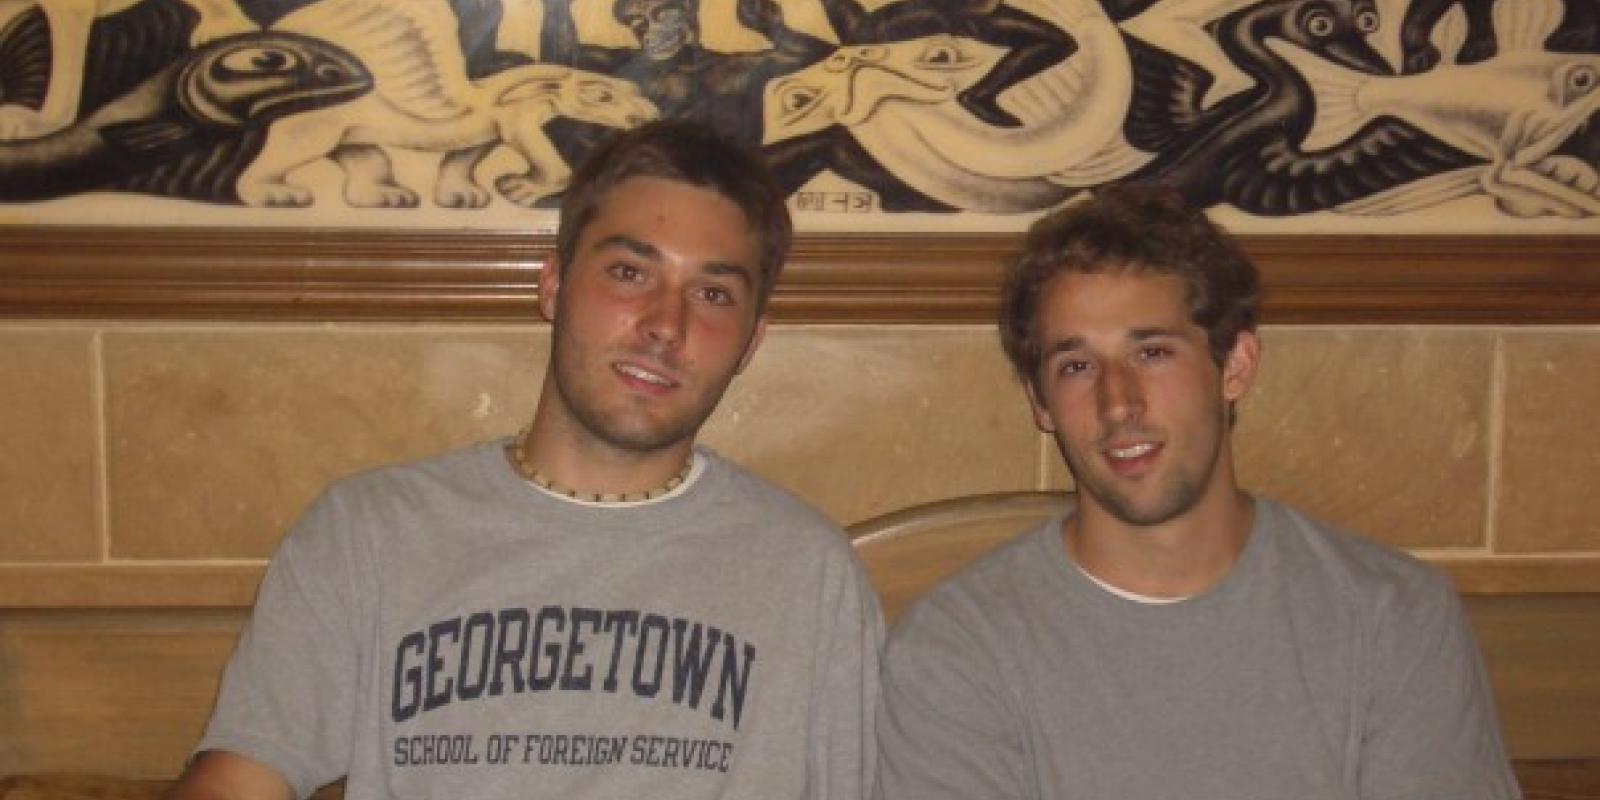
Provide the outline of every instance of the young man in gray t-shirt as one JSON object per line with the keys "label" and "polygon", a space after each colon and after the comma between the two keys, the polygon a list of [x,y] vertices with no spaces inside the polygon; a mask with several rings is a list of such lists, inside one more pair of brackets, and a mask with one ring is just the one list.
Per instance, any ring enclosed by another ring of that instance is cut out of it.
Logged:
{"label": "young man in gray t-shirt", "polygon": [[993,799],[1132,800],[1511,800],[1519,796],[1504,751],[1484,670],[1454,590],[1439,573],[1387,547],[1337,531],[1236,485],[1231,452],[1234,406],[1251,387],[1261,355],[1256,333],[1260,278],[1235,242],[1171,192],[1118,186],[1036,223],[1009,272],[1001,312],[1001,340],[1028,391],[1036,424],[1053,435],[1078,488],[1076,509],[986,556],[919,602],[896,627],[886,652],[880,732],[882,794],[889,800]]}
{"label": "young man in gray t-shirt", "polygon": [[390,798],[861,798],[875,783],[874,729],[880,625],[877,603],[843,534],[806,504],[694,444],[696,433],[763,337],[766,305],[791,240],[785,197],[756,154],[695,123],[663,122],[641,126],[602,148],[576,171],[563,203],[556,255],[541,274],[540,309],[553,326],[549,367],[534,419],[519,436],[339,481],[303,516],[271,562],[250,621],[227,668],[213,716],[175,796],[181,800],[301,797],[340,777],[351,800]]}

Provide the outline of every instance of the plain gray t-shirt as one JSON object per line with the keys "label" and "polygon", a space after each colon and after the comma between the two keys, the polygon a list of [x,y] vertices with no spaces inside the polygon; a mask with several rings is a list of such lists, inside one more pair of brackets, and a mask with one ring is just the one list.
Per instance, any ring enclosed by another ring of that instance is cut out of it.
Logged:
{"label": "plain gray t-shirt", "polygon": [[844,535],[814,509],[705,450],[697,452],[704,468],[687,488],[658,502],[601,509],[558,499],[519,480],[504,458],[503,440],[341,481],[318,500],[284,541],[262,584],[254,613],[223,676],[217,705],[199,748],[238,752],[280,771],[299,796],[347,774],[346,798],[387,798],[861,798],[875,781],[874,730],[881,623],[876,600]]}
{"label": "plain gray t-shirt", "polygon": [[1256,521],[1244,551],[1226,578],[1206,593],[1174,604],[1150,605],[1117,596],[1095,584],[1069,561],[1060,538],[1062,519],[1054,519],[972,565],[915,606],[896,627],[886,652],[880,732],[881,778],[887,800],[1028,798],[1064,800],[1505,800],[1520,796],[1505,755],[1488,682],[1456,594],[1444,576],[1396,550],[1325,527],[1280,504],[1258,499]]}

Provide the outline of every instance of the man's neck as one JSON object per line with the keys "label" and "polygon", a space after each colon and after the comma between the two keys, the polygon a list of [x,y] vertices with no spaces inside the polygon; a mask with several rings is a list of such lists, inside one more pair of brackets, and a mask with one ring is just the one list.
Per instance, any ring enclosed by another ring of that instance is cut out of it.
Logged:
{"label": "man's neck", "polygon": [[1255,514],[1255,501],[1248,495],[1233,488],[1171,521],[1151,526],[1135,526],[1119,520],[1089,499],[1084,497],[1077,512],[1063,523],[1062,538],[1068,557],[1095,578],[1126,591],[1153,597],[1188,597],[1198,595],[1219,583],[1228,574],[1248,541]]}
{"label": "man's neck", "polygon": [[620,448],[601,441],[581,430],[574,424],[554,423],[547,414],[537,412],[531,426],[512,444],[512,457],[520,462],[520,471],[533,471],[554,485],[588,495],[632,495],[658,491],[681,475],[689,464],[693,451],[693,440],[685,440],[660,449],[644,451]]}

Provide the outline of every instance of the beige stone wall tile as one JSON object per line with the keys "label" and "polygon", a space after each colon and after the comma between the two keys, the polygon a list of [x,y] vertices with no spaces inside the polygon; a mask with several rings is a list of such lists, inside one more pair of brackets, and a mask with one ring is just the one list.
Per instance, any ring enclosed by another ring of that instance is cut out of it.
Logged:
{"label": "beige stone wall tile", "polygon": [[96,497],[96,408],[93,394],[92,333],[85,331],[33,331],[0,329],[0,414],[0,528],[0,561],[94,560],[99,557],[98,504]]}
{"label": "beige stone wall tile", "polygon": [[1504,340],[1505,388],[1502,457],[1495,520],[1495,548],[1507,552],[1600,552],[1600,441],[1600,331],[1551,331],[1508,333]]}
{"label": "beige stone wall tile", "polygon": [[107,334],[105,345],[112,555],[133,558],[265,557],[271,553],[284,530],[330,480],[376,465],[415,458],[518,429],[530,416],[543,372],[548,337],[540,327],[478,331],[446,328],[251,329],[137,331]]}
{"label": "beige stone wall tile", "polygon": [[1264,360],[1258,383],[1243,405],[1235,445],[1241,481],[1246,487],[1287,501],[1318,517],[1400,546],[1416,548],[1477,547],[1484,545],[1489,446],[1488,420],[1495,340],[1491,331],[1443,328],[1312,329],[1269,329],[1264,332]]}
{"label": "beige stone wall tile", "polygon": [[773,327],[749,370],[735,384],[705,432],[705,442],[813,502],[844,525],[910,505],[969,493],[1036,488],[1038,480],[1037,440],[1020,386],[1012,379],[991,328],[984,326],[937,328],[905,327]]}
{"label": "beige stone wall tile", "polygon": [[179,774],[210,713],[221,672],[243,622],[242,612],[170,612],[114,611],[91,613],[13,612],[0,610],[0,667],[5,693],[0,713],[0,777],[15,774],[58,773],[96,774],[128,778],[170,778]]}

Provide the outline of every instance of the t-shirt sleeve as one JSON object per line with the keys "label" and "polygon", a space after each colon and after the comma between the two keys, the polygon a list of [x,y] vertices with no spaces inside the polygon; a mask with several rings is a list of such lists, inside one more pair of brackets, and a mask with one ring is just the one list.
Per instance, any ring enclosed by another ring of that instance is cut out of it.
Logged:
{"label": "t-shirt sleeve", "polygon": [[281,774],[300,798],[346,773],[353,730],[358,665],[354,593],[349,576],[350,546],[337,498],[325,496],[296,524],[272,560],[258,592],[254,609],[223,674],[216,704],[197,751],[227,750],[263,763]]}
{"label": "t-shirt sleeve", "polygon": [[1492,689],[1458,595],[1447,580],[1429,571],[1426,581],[1397,596],[1378,612],[1371,700],[1362,739],[1361,796],[1367,800],[1510,800],[1521,796],[1507,758],[1496,715]]}
{"label": "t-shirt sleeve", "polygon": [[876,782],[877,761],[875,719],[879,692],[882,616],[876,597],[854,557],[847,557],[830,601],[818,612],[822,614],[824,638],[817,649],[815,694],[809,741],[813,743],[809,768],[810,797],[820,800],[857,800],[868,796]]}
{"label": "t-shirt sleeve", "polygon": [[1010,701],[998,690],[998,668],[990,656],[994,649],[983,646],[944,607],[925,601],[909,613],[892,634],[886,650],[879,724],[881,797],[885,800],[997,800],[1028,797],[1025,749],[1020,722]]}

